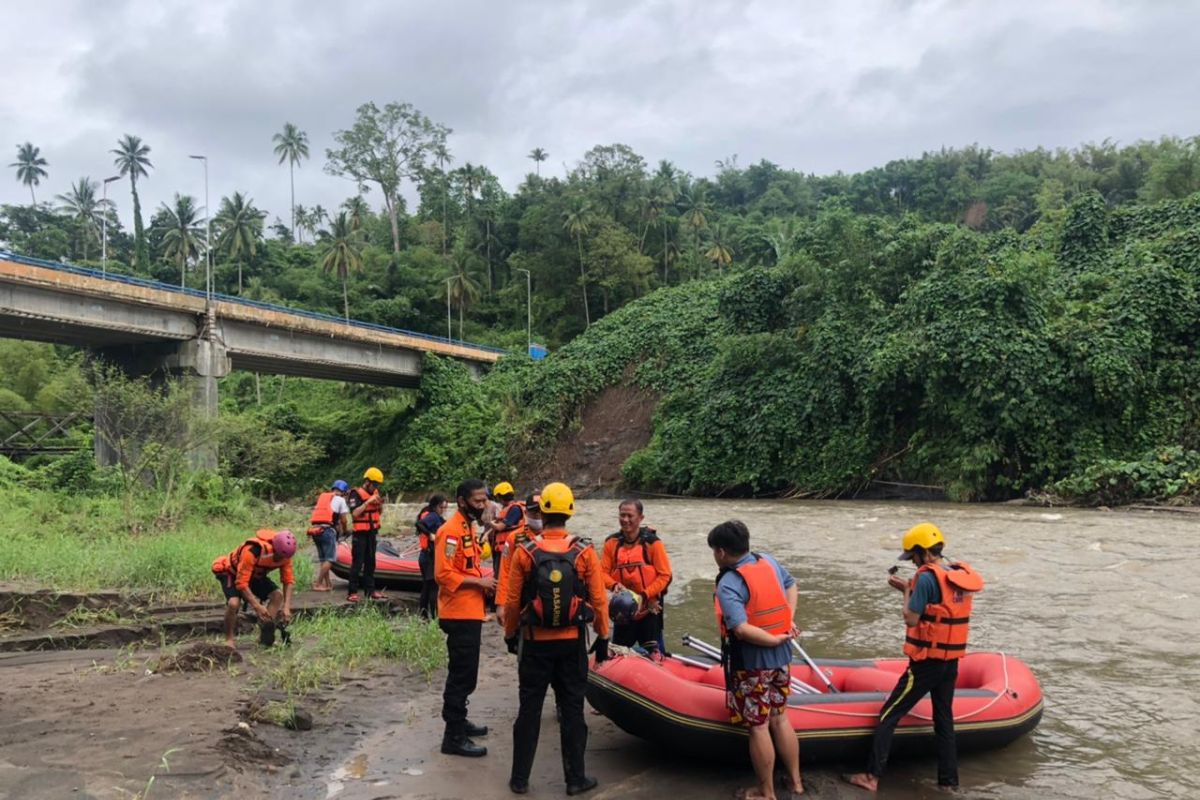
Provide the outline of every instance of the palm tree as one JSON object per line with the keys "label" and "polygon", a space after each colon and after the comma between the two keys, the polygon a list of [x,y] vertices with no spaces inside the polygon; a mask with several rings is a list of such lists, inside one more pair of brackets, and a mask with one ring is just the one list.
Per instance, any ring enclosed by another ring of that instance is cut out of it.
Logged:
{"label": "palm tree", "polygon": [[34,187],[40,184],[40,180],[48,176],[47,170],[48,162],[40,156],[40,148],[34,146],[29,142],[17,146],[17,160],[9,165],[17,169],[17,179],[29,187],[31,194],[31,204],[36,206],[36,197],[34,191]]}
{"label": "palm tree", "polygon": [[723,272],[723,268],[727,266],[732,262],[733,254],[726,241],[720,226],[714,226],[711,230],[708,250],[703,255],[716,266],[719,272]]}
{"label": "palm tree", "polygon": [[540,177],[540,163],[548,159],[548,153],[543,148],[536,147],[529,153],[528,158],[532,159],[535,163],[536,174]]}
{"label": "palm tree", "polygon": [[132,192],[135,235],[135,251],[134,264],[144,269],[149,266],[149,256],[136,184],[138,177],[148,177],[148,169],[153,168],[148,156],[151,147],[144,144],[140,138],[126,133],[118,142],[117,147],[110,152],[118,157],[114,161],[121,175],[129,174]]}
{"label": "palm tree", "polygon": [[664,285],[668,282],[669,264],[678,254],[678,249],[669,242],[670,220],[667,212],[675,207],[678,197],[678,174],[676,168],[668,160],[661,160],[653,180],[656,190],[657,203],[661,206],[659,217],[663,235],[663,281]]}
{"label": "palm tree", "polygon": [[341,207],[348,213],[352,228],[357,231],[362,229],[364,219],[370,214],[370,209],[364,198],[360,194],[349,198],[343,202]]}
{"label": "palm tree", "polygon": [[481,294],[480,284],[474,276],[479,260],[460,241],[450,257],[452,271],[446,282],[449,300],[458,306],[459,326],[459,340],[463,340],[463,318],[465,306],[473,303],[478,300]]}
{"label": "palm tree", "polygon": [[217,246],[229,260],[236,260],[238,267],[238,294],[242,292],[243,263],[246,259],[255,257],[257,250],[257,243],[262,235],[262,222],[264,214],[253,206],[252,201],[239,192],[235,192],[232,197],[222,198],[220,209],[214,220],[220,229]]}
{"label": "palm tree", "polygon": [[274,135],[272,141],[275,142],[274,152],[279,158],[278,163],[282,164],[287,161],[289,165],[289,173],[291,190],[292,230],[295,231],[296,225],[294,181],[294,168],[300,164],[301,160],[309,158],[308,138],[306,132],[299,130],[294,124],[287,122],[281,132]]}
{"label": "palm tree", "polygon": [[309,219],[310,227],[310,232],[317,228],[329,218],[327,211],[319,204],[311,210]]}
{"label": "palm tree", "polygon": [[162,240],[163,256],[175,262],[180,272],[180,287],[185,286],[186,267],[189,261],[199,260],[203,231],[203,227],[200,221],[195,199],[189,195],[181,195],[175,192],[173,205],[160,204],[160,212],[164,221]]}
{"label": "palm tree", "polygon": [[585,317],[585,326],[590,328],[590,312],[588,304],[587,279],[583,255],[582,238],[588,231],[590,211],[590,203],[582,197],[578,197],[567,211],[563,212],[563,226],[567,233],[575,238],[578,250]]}
{"label": "palm tree", "polygon": [[775,257],[775,263],[780,264],[791,254],[797,231],[794,219],[780,219],[776,218],[768,221],[764,226],[761,236],[771,249]]}
{"label": "palm tree", "polygon": [[97,183],[85,176],[73,184],[69,193],[55,197],[61,204],[61,211],[79,224],[82,238],[83,260],[88,260],[88,244],[91,239],[96,238],[104,214],[112,204],[96,197]]}
{"label": "palm tree", "polygon": [[303,232],[309,223],[309,212],[303,205],[295,205],[293,209],[294,230],[298,236],[297,241],[303,244]]}
{"label": "palm tree", "polygon": [[324,248],[321,264],[323,271],[335,273],[342,282],[345,320],[350,321],[348,301],[348,276],[362,268],[362,247],[360,233],[349,213],[344,210],[331,219],[331,224],[324,241]]}
{"label": "palm tree", "polygon": [[698,264],[700,257],[699,235],[701,230],[708,227],[707,217],[712,211],[703,186],[694,186],[690,192],[682,193],[680,199],[683,215],[683,221],[692,229],[694,241],[694,252]]}
{"label": "palm tree", "polygon": [[448,228],[447,207],[449,187],[445,165],[452,161],[452,156],[443,140],[435,145],[433,153],[439,164],[442,186],[443,201],[442,238],[442,254],[444,258],[447,254]]}

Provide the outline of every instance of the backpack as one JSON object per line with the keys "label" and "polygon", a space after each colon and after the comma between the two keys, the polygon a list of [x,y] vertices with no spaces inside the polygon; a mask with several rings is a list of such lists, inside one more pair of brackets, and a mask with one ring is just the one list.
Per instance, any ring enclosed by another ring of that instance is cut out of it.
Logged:
{"label": "backpack", "polygon": [[558,629],[583,625],[595,619],[593,609],[586,603],[586,588],[575,568],[575,561],[589,544],[573,538],[566,552],[553,552],[543,549],[535,539],[521,545],[531,557],[533,564],[530,577],[523,590],[522,605],[524,610],[522,620],[524,624],[543,628]]}

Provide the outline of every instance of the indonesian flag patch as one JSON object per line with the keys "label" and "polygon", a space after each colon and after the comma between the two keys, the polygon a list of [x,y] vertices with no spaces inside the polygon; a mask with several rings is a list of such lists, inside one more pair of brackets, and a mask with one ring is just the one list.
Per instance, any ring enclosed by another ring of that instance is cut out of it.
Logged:
{"label": "indonesian flag patch", "polygon": [[458,545],[458,539],[453,537],[448,536],[446,540],[445,553],[446,557],[453,557],[457,551]]}

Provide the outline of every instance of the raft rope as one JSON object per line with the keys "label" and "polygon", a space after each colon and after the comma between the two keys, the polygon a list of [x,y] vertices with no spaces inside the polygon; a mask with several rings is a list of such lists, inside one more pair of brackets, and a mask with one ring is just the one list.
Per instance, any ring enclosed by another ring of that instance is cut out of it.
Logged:
{"label": "raft rope", "polygon": [[[1007,657],[1005,653],[999,651],[1002,661],[1002,666],[1004,678],[1004,686],[1002,691],[984,705],[968,713],[954,716],[953,720],[957,722],[978,715],[989,709],[1002,698],[1010,693],[1010,681],[1007,666]],[[804,706],[805,711],[834,715],[869,718],[879,718],[879,713],[860,712],[825,708],[814,706]],[[926,721],[932,721],[933,717],[917,713],[911,710],[904,716],[911,716]]]}

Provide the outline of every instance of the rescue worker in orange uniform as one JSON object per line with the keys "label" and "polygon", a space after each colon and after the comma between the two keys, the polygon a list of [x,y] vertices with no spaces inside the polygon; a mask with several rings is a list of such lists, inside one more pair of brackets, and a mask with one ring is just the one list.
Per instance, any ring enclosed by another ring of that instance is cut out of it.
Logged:
{"label": "rescue worker in orange uniform", "polygon": [[706,539],[719,569],[714,597],[715,612],[722,639],[722,660],[726,681],[726,701],[732,723],[748,728],[750,755],[759,786],[739,793],[746,800],[776,800],[773,773],[777,754],[785,770],[793,794],[803,793],[797,738],[785,712],[790,691],[791,640],[798,632],[793,622],[799,593],[792,575],[769,554],[750,552],[750,534],[744,523],[732,519],[713,528]]}
{"label": "rescue worker in orange uniform", "polygon": [[515,489],[511,483],[505,481],[495,485],[492,495],[502,506],[493,519],[488,534],[488,540],[492,550],[492,562],[494,574],[499,575],[499,566],[504,546],[510,537],[521,534],[526,523],[525,504],[515,498]]}
{"label": "rescue worker in orange uniform", "polygon": [[664,545],[654,529],[643,525],[644,509],[640,500],[630,499],[619,504],[619,531],[608,536],[604,542],[601,560],[605,588],[613,592],[628,591],[634,595],[638,607],[629,620],[613,620],[613,644],[629,647],[639,645],[653,655],[660,652],[663,624],[663,598],[672,580],[671,565]]}
{"label": "rescue worker in orange uniform", "polygon": [[973,594],[983,589],[983,578],[964,562],[950,562],[943,559],[945,537],[937,526],[926,522],[914,526],[905,533],[900,560],[911,560],[917,568],[916,574],[907,582],[892,573],[887,582],[904,594],[903,616],[906,628],[904,651],[911,661],[884,705],[875,731],[865,772],[845,776],[846,781],[874,793],[886,766],[893,735],[899,721],[927,694],[931,696],[936,744],[938,786],[951,789],[959,784],[953,713],[952,709],[959,661],[966,653]]}
{"label": "rescue worker in orange uniform", "polygon": [[336,548],[338,539],[342,536],[349,535],[351,530],[350,512],[344,496],[350,487],[344,480],[334,480],[330,490],[319,495],[310,518],[310,527],[307,532],[312,538],[317,551],[319,565],[318,572],[313,581],[313,590],[321,592],[332,590],[331,567],[336,558]]}
{"label": "rescue worker in orange uniform", "polygon": [[346,498],[351,515],[353,532],[351,541],[352,563],[348,580],[347,602],[358,602],[360,584],[363,594],[373,599],[384,599],[383,593],[374,589],[374,578],[376,563],[376,554],[383,502],[379,489],[384,479],[383,473],[376,467],[370,467],[364,472],[362,485],[352,490]]}
{"label": "rescue worker in orange uniform", "polygon": [[495,576],[497,580],[496,592],[497,604],[497,621],[500,626],[504,626],[508,578],[511,569],[512,555],[516,548],[530,539],[540,536],[543,522],[540,507],[540,493],[534,493],[528,497],[524,504],[525,522],[523,528],[509,536],[505,543]]}
{"label": "rescue worker in orange uniform", "polygon": [[605,593],[599,560],[589,541],[567,534],[566,523],[575,512],[573,493],[564,483],[551,483],[542,490],[540,504],[544,524],[540,538],[528,540],[513,552],[505,600],[506,644],[518,657],[519,711],[513,726],[514,757],[509,786],[512,793],[526,794],[536,752],[546,691],[553,685],[560,715],[561,750],[568,796],[595,789],[599,782],[585,774],[585,752],[588,732],[583,710],[588,671],[585,625],[591,621],[598,637],[593,648],[597,663],[607,660],[609,628]]}
{"label": "rescue worker in orange uniform", "polygon": [[[212,564],[212,572],[221,584],[226,602],[224,625],[227,647],[236,648],[235,637],[238,611],[244,601],[252,608],[260,622],[260,642],[266,646],[273,645],[275,622],[286,624],[292,619],[291,603],[294,581],[292,558],[296,550],[296,539],[290,530],[259,529],[253,537],[246,540],[228,555],[218,557]],[[282,593],[268,575],[273,569],[279,569],[283,588]]]}
{"label": "rescue worker in orange uniform", "polygon": [[482,629],[487,595],[495,593],[495,580],[492,576],[484,577],[481,570],[482,546],[476,526],[488,502],[485,484],[478,479],[469,479],[459,485],[456,492],[457,509],[437,532],[434,544],[434,575],[439,587],[438,598],[439,627],[447,636],[448,666],[443,698],[442,717],[446,725],[440,752],[447,754],[474,757],[486,756],[488,748],[475,744],[470,738],[487,735],[488,727],[471,723],[467,715],[468,698],[477,685]]}

